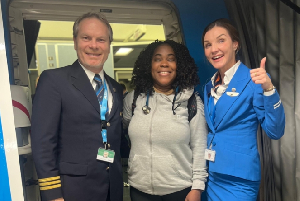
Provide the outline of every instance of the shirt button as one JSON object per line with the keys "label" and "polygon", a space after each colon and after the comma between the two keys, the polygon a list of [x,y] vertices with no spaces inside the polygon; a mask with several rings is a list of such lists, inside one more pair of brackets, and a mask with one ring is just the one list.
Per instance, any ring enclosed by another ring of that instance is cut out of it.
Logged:
{"label": "shirt button", "polygon": [[108,128],[110,125],[110,123],[108,121],[107,124]]}
{"label": "shirt button", "polygon": [[107,144],[107,147],[110,148],[110,144]]}
{"label": "shirt button", "polygon": [[109,167],[107,167],[106,170],[109,170]]}

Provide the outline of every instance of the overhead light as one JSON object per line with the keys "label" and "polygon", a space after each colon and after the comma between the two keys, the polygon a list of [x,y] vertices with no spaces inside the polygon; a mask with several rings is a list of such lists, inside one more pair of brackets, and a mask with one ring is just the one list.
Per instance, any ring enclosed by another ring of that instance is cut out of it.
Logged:
{"label": "overhead light", "polygon": [[127,56],[129,53],[133,51],[133,48],[120,48],[115,54],[115,56]]}

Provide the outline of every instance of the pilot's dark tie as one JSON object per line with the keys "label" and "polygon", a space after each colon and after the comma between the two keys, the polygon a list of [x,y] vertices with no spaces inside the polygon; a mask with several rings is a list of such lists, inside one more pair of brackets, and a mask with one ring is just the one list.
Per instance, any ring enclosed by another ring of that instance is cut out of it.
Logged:
{"label": "pilot's dark tie", "polygon": [[104,93],[104,88],[101,77],[100,78],[99,74],[95,74],[94,81],[95,79],[96,85],[95,91],[100,105],[101,105],[103,99]]}

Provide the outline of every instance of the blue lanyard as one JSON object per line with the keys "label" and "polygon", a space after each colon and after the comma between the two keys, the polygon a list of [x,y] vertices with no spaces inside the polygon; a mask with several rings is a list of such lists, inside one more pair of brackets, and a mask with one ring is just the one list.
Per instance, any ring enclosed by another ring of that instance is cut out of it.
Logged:
{"label": "blue lanyard", "polygon": [[209,110],[209,115],[213,124],[214,124],[215,114],[215,110],[216,108],[214,104],[214,98],[211,96],[210,95],[208,108]]}
{"label": "blue lanyard", "polygon": [[148,108],[149,99],[150,93],[149,92],[147,94],[146,105]]}
{"label": "blue lanyard", "polygon": [[[108,92],[106,84],[105,79],[103,79],[103,85],[101,87],[105,86],[104,87],[104,94],[102,102],[100,104],[100,113],[101,121],[105,121],[106,119],[106,114],[108,110]],[[106,144],[107,142],[107,129],[103,129],[102,127],[101,135],[102,133],[103,143]]]}
{"label": "blue lanyard", "polygon": [[[214,125],[215,114],[215,110],[216,108],[214,104],[214,97],[210,96],[209,101],[208,107],[209,111],[209,115],[213,125]],[[213,137],[210,142],[209,145],[209,149],[211,149],[213,140],[214,140],[215,134],[215,132],[213,136]]]}

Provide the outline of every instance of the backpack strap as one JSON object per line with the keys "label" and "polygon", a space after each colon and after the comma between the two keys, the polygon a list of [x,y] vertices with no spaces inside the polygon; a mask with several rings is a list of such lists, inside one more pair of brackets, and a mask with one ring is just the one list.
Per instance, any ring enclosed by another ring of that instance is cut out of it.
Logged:
{"label": "backpack strap", "polygon": [[197,102],[196,97],[194,92],[190,98],[189,97],[188,104],[188,121],[190,122],[193,117],[197,114]]}
{"label": "backpack strap", "polygon": [[136,107],[136,102],[139,95],[136,90],[135,92],[134,90],[134,95],[132,105],[132,117],[134,114],[134,110]]}

